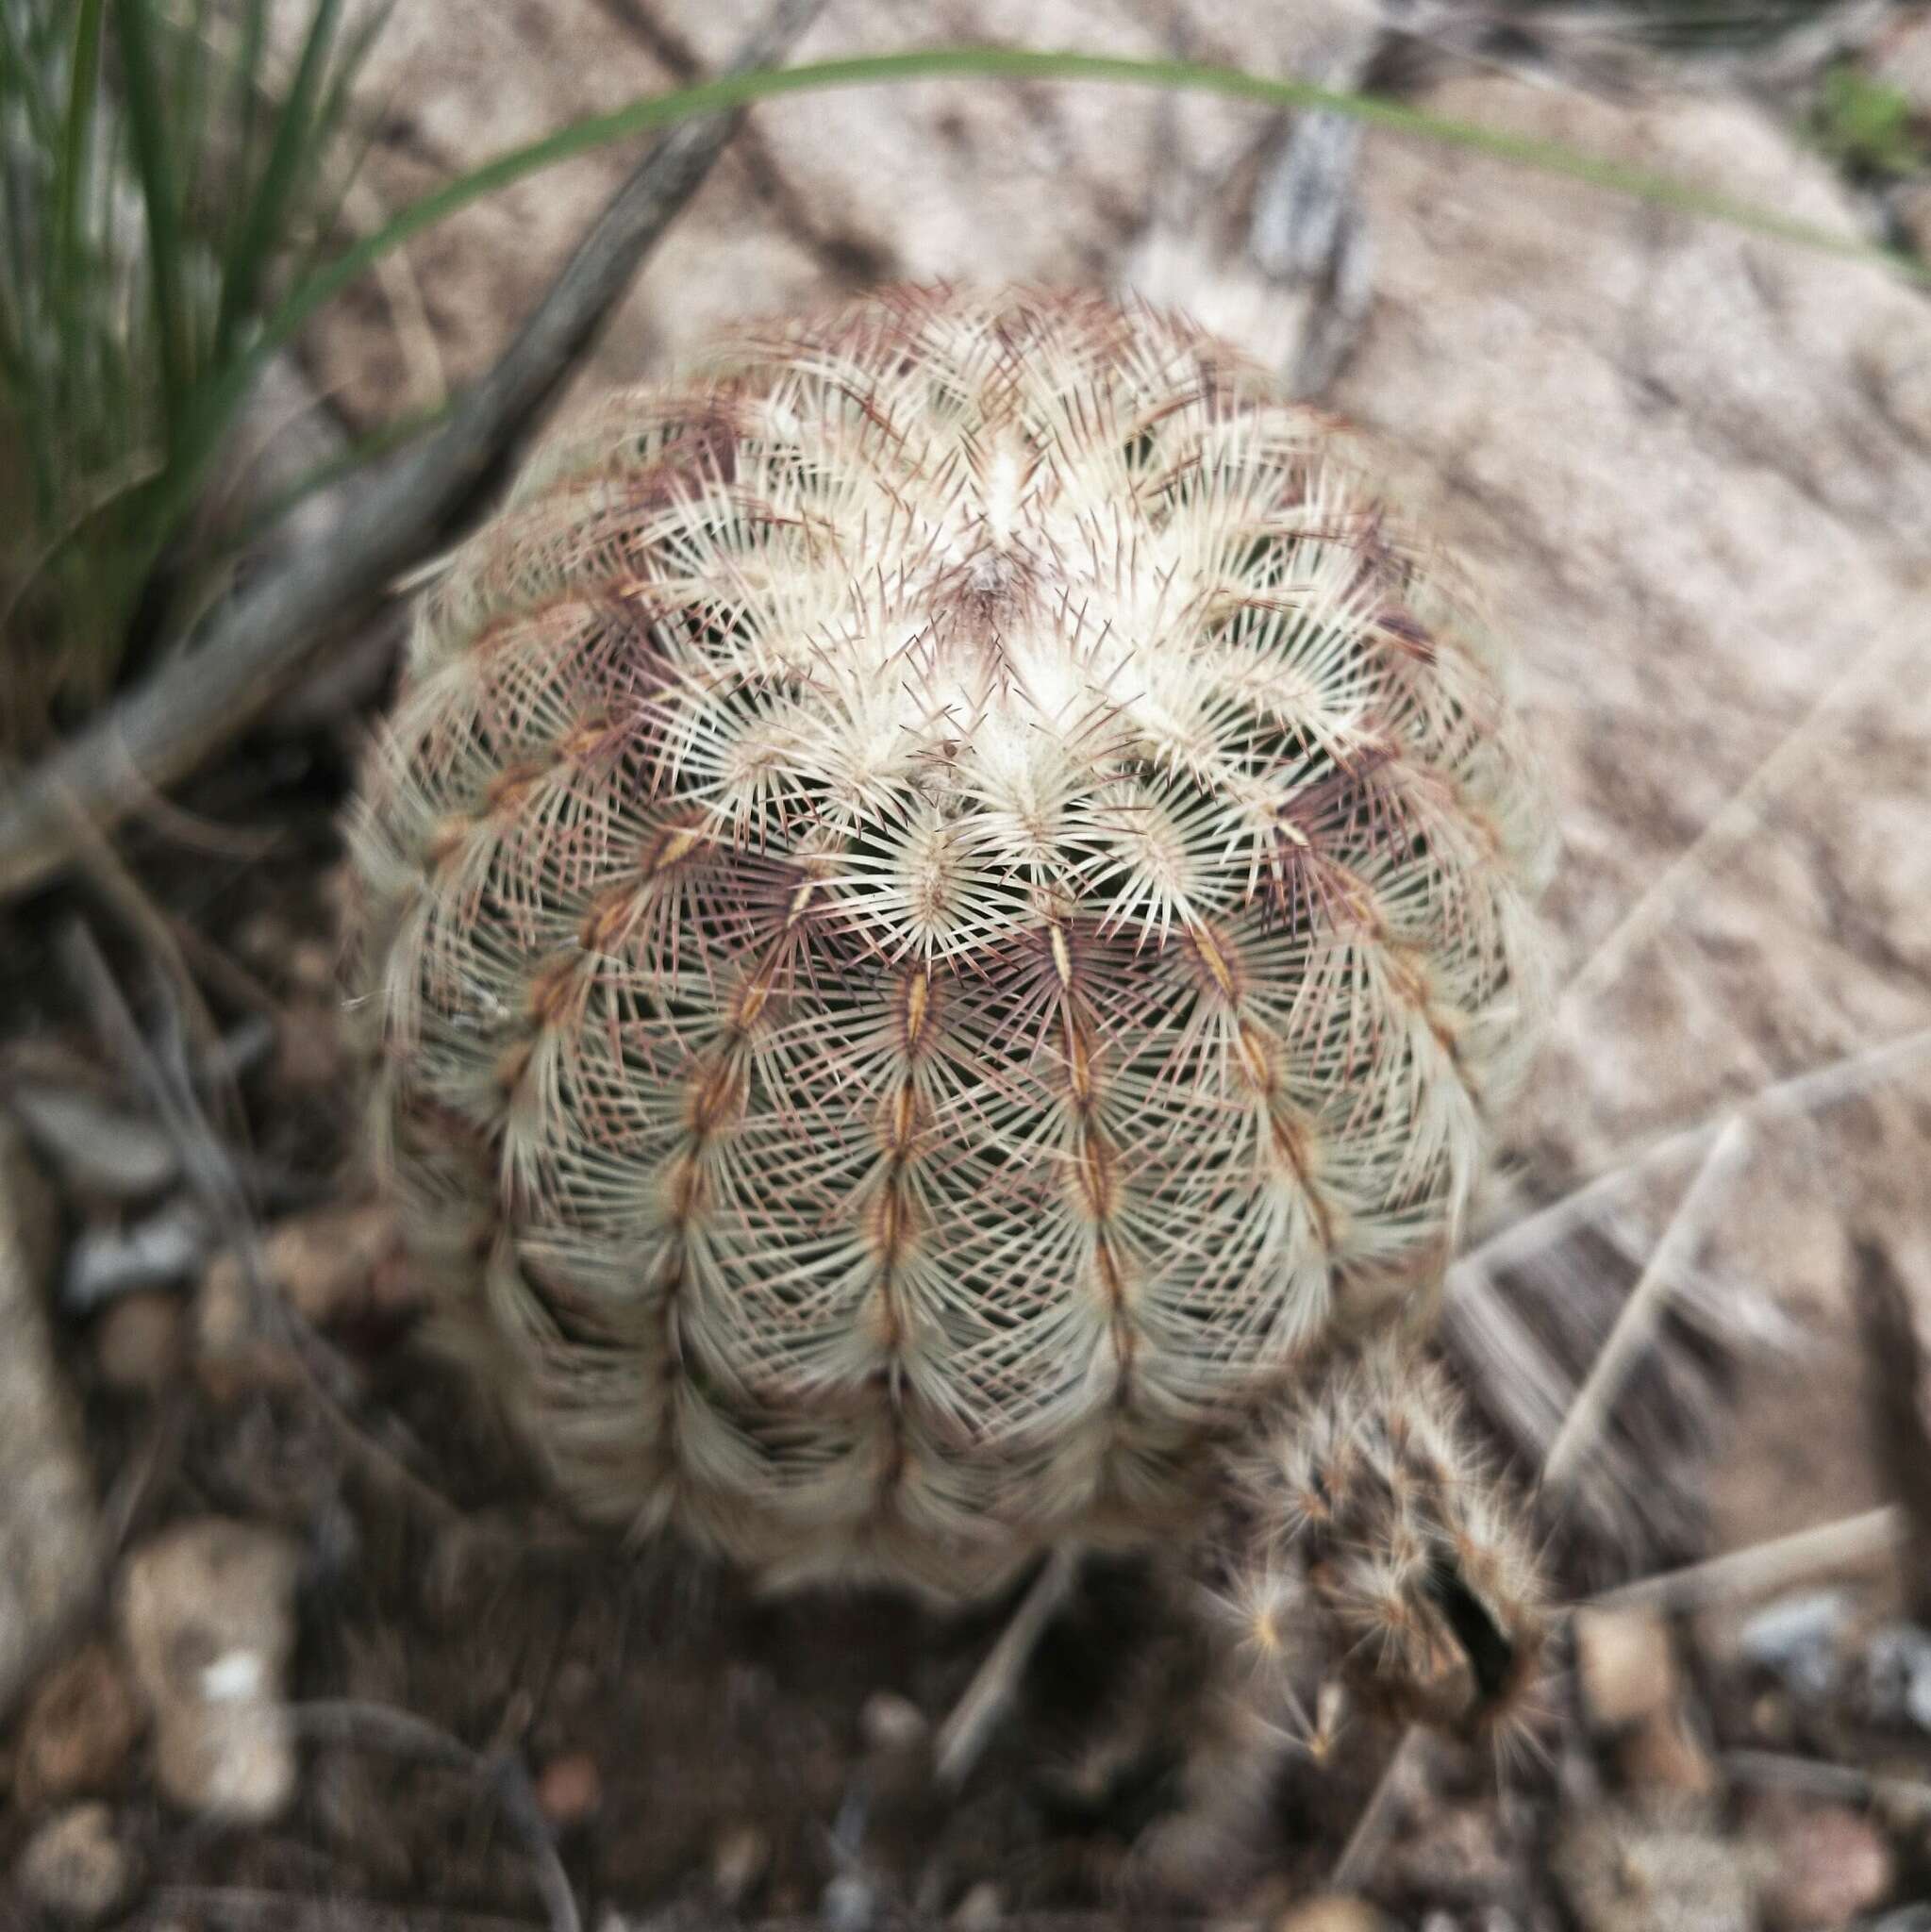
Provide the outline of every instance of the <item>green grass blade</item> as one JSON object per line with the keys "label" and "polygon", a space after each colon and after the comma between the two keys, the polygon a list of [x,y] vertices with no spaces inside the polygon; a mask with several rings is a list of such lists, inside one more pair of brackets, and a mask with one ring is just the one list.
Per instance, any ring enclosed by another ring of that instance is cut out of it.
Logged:
{"label": "green grass blade", "polygon": [[183,447],[189,403],[189,374],[185,314],[180,272],[183,258],[180,210],[169,149],[166,109],[151,33],[148,0],[115,0],[114,16],[124,72],[128,122],[148,234],[148,268],[159,356],[163,410],[171,447]]}
{"label": "green grass blade", "polygon": [[1614,193],[1841,257],[1879,262],[1920,281],[1931,283],[1931,267],[1907,255],[1745,201],[1697,188],[1663,174],[1583,154],[1556,143],[1415,108],[1391,100],[1199,62],[980,47],[841,58],[722,77],[650,97],[575,122],[530,144],[506,152],[400,210],[385,226],[320,268],[292,291],[267,325],[270,341],[284,341],[314,313],[392,249],[491,192],[591,149],[696,116],[796,93],[961,75],[1052,81],[1082,81],[1202,92],[1285,108],[1326,109],[1368,125],[1485,155]]}
{"label": "green grass blade", "polygon": [[205,172],[211,162],[208,148],[211,88],[210,79],[209,0],[197,0],[187,25],[170,28],[176,44],[170,89],[172,142],[177,164],[178,185],[185,223],[191,223]]}
{"label": "green grass blade", "polygon": [[313,149],[312,137],[320,125],[316,111],[340,12],[340,0],[317,0],[291,91],[279,107],[273,142],[235,245],[224,265],[221,304],[215,332],[214,358],[217,368],[227,360],[239,325],[253,313],[266,267],[287,229],[288,219]]}
{"label": "green grass blade", "polygon": [[[333,140],[345,132],[351,119],[350,92],[377,34],[384,28],[393,10],[393,0],[387,0],[361,23],[345,42],[320,112],[320,125]],[[333,183],[327,204],[318,204],[312,234],[312,246],[317,252],[337,230],[347,200],[379,132],[383,108],[354,116],[363,124],[355,148]]]}
{"label": "green grass blade", "polygon": [[71,308],[77,280],[81,213],[90,163],[98,96],[103,0],[81,0],[76,8],[68,107],[57,182],[55,289],[63,313]]}
{"label": "green grass blade", "polygon": [[595,148],[705,114],[793,94],[955,76],[1086,82],[1200,92],[1283,108],[1325,109],[1373,126],[1510,161],[1528,169],[1830,255],[1884,265],[1919,283],[1931,284],[1931,266],[1908,255],[1647,170],[1578,153],[1562,145],[1406,106],[1391,100],[1206,63],[990,47],[966,47],[839,58],[724,76],[639,100],[620,108],[579,120],[534,142],[508,151],[400,210],[378,231],[356,242],[305,276],[266,320],[258,340],[204,392],[191,435],[191,459],[176,468],[168,513],[184,513],[205,465],[266,358],[325,306],[395,248],[493,192]]}
{"label": "green grass blade", "polygon": [[43,49],[29,43],[23,34],[22,24],[4,5],[0,5],[0,99],[17,98],[26,115],[33,139],[42,153],[56,153],[60,145],[55,109],[44,90]]}
{"label": "green grass blade", "polygon": [[[268,0],[246,0],[241,20],[239,48],[232,72],[228,121],[235,145],[236,178],[245,181],[254,177],[258,134],[262,107],[260,77],[265,42]],[[224,261],[232,255],[248,210],[245,198],[237,196],[231,208],[230,230],[221,248]]]}

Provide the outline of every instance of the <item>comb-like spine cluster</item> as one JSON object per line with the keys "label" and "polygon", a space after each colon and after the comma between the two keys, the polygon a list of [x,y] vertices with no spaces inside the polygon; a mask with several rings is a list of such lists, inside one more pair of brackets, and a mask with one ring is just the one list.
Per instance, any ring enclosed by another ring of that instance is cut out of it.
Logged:
{"label": "comb-like spine cluster", "polygon": [[530,468],[499,523],[460,555],[418,617],[403,696],[368,776],[357,841],[379,1146],[509,1400],[586,1509],[639,1526],[674,1524],[775,1577],[855,1568],[959,1592],[988,1588],[1057,1538],[1139,1538],[1189,1520],[1228,1416],[1268,1401],[1340,1316],[1423,1291],[1438,1275],[1536,1004],[1540,950],[1527,909],[1542,831],[1498,659],[1445,559],[1404,526],[1320,420],[1183,322],[1092,298],[923,289],[746,333],[693,375],[620,399]]}

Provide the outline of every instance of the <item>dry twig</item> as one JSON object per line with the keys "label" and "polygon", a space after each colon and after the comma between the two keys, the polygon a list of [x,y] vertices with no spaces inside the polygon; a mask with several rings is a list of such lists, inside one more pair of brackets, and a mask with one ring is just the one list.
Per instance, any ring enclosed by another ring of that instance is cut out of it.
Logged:
{"label": "dry twig", "polygon": [[1868,1565],[1889,1556],[1904,1532],[1903,1516],[1893,1506],[1883,1506],[1853,1517],[1840,1519],[1621,1586],[1593,1599],[1600,1607],[1650,1607],[1663,1611],[1682,1611],[1710,1604],[1768,1595],[1825,1572]]}
{"label": "dry twig", "polygon": [[456,1507],[388,1447],[357,1424],[351,1411],[357,1395],[354,1373],[274,1289],[266,1276],[253,1208],[245,1183],[201,1109],[178,1039],[165,1060],[151,1048],[136,1024],[92,936],[78,923],[63,936],[59,948],[92,1014],[106,1050],[135,1075],[179,1156],[183,1173],[241,1264],[256,1331],[279,1342],[330,1426],[363,1465],[438,1521],[448,1521]]}
{"label": "dry twig", "polygon": [[1076,1544],[1063,1544],[1054,1550],[937,1735],[934,1774],[942,1789],[957,1790],[970,1774],[998,1721],[1010,1703],[1040,1638],[1076,1581],[1082,1553]]}
{"label": "dry twig", "polygon": [[290,1707],[297,1731],[342,1744],[358,1745],[474,1774],[488,1785],[508,1822],[527,1850],[553,1932],[581,1932],[581,1919],[565,1873],[521,1758],[507,1751],[485,1755],[413,1713],[384,1706],[346,1700],[315,1700]]}
{"label": "dry twig", "polygon": [[1620,1311],[1545,1457],[1541,1485],[1546,1499],[1557,1497],[1572,1483],[1592,1441],[1599,1434],[1631,1368],[1652,1336],[1666,1300],[1706,1230],[1711,1207],[1740,1166],[1749,1147],[1749,1131],[1740,1117],[1734,1118],[1720,1134]]}

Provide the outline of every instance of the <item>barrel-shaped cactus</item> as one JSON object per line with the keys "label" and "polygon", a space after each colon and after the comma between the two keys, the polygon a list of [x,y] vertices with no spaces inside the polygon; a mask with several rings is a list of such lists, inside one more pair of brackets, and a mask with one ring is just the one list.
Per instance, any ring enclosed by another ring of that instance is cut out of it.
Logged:
{"label": "barrel-shaped cactus", "polygon": [[1538,948],[1526,912],[1541,836],[1498,659],[1450,571],[1366,482],[1333,425],[1177,319],[1090,297],[918,290],[741,332],[684,377],[619,397],[533,462],[500,518],[461,551],[417,617],[403,694],[367,774],[356,841],[379,1145],[408,1199],[413,1235],[491,1345],[491,1375],[583,1507],[643,1528],[668,1523],[772,1575],[880,1574],[958,1593],[990,1586],[1052,1540],[1144,1537],[1186,1518],[1212,1443],[1258,1409],[1333,1327],[1436,1281],[1539,993]]}

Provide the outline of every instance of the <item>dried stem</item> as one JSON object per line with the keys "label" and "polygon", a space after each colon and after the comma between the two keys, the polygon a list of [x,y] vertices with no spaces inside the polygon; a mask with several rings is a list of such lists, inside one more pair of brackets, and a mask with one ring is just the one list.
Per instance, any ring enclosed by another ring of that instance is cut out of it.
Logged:
{"label": "dried stem", "polygon": [[1593,1440],[1600,1432],[1631,1368],[1654,1333],[1664,1304],[1706,1230],[1710,1212],[1741,1164],[1749,1147],[1749,1130],[1740,1117],[1733,1117],[1721,1132],[1617,1317],[1545,1457],[1542,1474],[1543,1498],[1553,1500],[1569,1487]]}
{"label": "dried stem", "polygon": [[1873,1774],[1853,1767],[1771,1752],[1746,1750],[1724,1753],[1721,1763],[1732,1778],[1744,1783],[1782,1786],[1856,1804],[1881,1801],[1899,1809],[1909,1808],[1923,1815],[1931,1813],[1931,1783]]}
{"label": "dried stem", "polygon": [[506,1818],[526,1848],[553,1932],[582,1932],[580,1915],[567,1877],[520,1758],[508,1753],[482,1754],[415,1714],[389,1707],[346,1700],[315,1700],[291,1706],[291,1716],[298,1731],[345,1744],[378,1750],[474,1774],[490,1786]]}
{"label": "dried stem", "polygon": [[1621,1586],[1592,1600],[1601,1607],[1647,1607],[1673,1612],[1770,1594],[1825,1572],[1867,1565],[1889,1557],[1905,1529],[1904,1516],[1894,1506],[1883,1506],[1853,1517],[1840,1519]]}
{"label": "dried stem", "polygon": [[134,1074],[180,1158],[183,1173],[240,1262],[250,1299],[251,1317],[258,1330],[279,1341],[332,1428],[360,1461],[439,1521],[455,1515],[455,1506],[357,1424],[350,1412],[356,1391],[353,1373],[275,1291],[267,1277],[247,1186],[202,1111],[181,1051],[165,1062],[143,1039],[93,939],[78,923],[61,937],[60,951],[110,1057]]}
{"label": "dried stem", "polygon": [[1410,1724],[1400,1737],[1334,1868],[1330,1883],[1337,1892],[1352,1891],[1366,1882],[1394,1821],[1401,1779],[1423,1747],[1427,1735],[1419,1724]]}
{"label": "dried stem", "polygon": [[1663,1136],[1553,1203],[1504,1227],[1478,1243],[1450,1269],[1446,1282],[1451,1295],[1470,1289],[1485,1272],[1519,1262],[1596,1218],[1606,1202],[1641,1176],[1704,1152],[1734,1119],[1755,1125],[1775,1118],[1816,1112],[1854,1096],[1931,1050],[1931,1028],[1924,1028],[1774,1083],[1708,1119]]}
{"label": "dried stem", "polygon": [[965,1691],[941,1727],[935,1745],[935,1776],[941,1789],[956,1790],[968,1778],[999,1720],[1011,1702],[1029,1658],[1052,1617],[1070,1593],[1078,1574],[1081,1553],[1077,1545],[1062,1545],[1054,1550]]}

